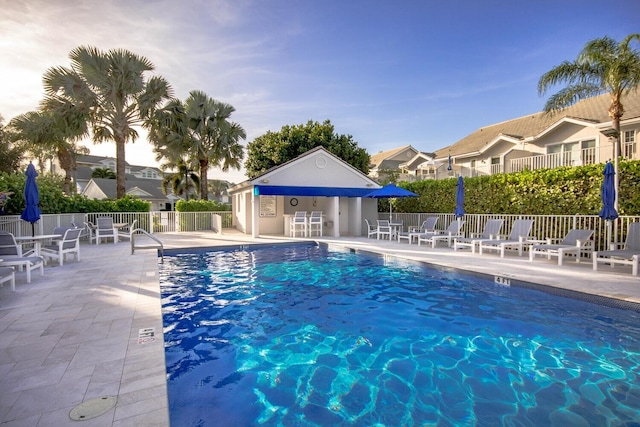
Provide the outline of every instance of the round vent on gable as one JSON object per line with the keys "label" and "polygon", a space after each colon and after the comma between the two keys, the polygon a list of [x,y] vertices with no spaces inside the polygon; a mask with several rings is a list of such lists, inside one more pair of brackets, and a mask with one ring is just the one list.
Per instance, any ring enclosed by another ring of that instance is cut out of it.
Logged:
{"label": "round vent on gable", "polygon": [[322,169],[326,167],[327,165],[327,160],[325,157],[321,156],[320,156],[316,158],[315,163],[318,168]]}

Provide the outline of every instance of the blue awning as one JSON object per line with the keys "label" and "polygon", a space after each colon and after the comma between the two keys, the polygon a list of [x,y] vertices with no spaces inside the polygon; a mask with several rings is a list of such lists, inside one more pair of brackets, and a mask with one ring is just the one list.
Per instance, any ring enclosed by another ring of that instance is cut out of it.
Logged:
{"label": "blue awning", "polygon": [[254,195],[271,195],[294,196],[336,197],[363,197],[372,191],[370,188],[351,188],[329,187],[307,187],[285,186],[254,185]]}

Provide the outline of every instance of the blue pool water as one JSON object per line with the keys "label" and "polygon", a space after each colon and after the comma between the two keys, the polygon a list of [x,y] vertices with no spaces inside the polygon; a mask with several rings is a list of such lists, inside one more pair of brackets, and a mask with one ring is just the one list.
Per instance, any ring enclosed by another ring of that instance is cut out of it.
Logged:
{"label": "blue pool water", "polygon": [[411,263],[309,245],[291,245],[286,247],[188,253],[166,257],[160,273],[162,293],[170,414],[172,426],[401,426],[421,425],[456,426],[640,426],[640,316],[637,312],[611,308],[522,288],[505,287],[483,279]]}

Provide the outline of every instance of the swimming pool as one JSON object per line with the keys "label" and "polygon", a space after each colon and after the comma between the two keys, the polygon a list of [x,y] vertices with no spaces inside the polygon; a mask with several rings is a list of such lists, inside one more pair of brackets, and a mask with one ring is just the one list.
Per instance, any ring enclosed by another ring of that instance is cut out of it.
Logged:
{"label": "swimming pool", "polygon": [[307,426],[344,425],[483,425],[548,426],[588,425],[630,425],[640,414],[640,313],[611,308],[522,288],[499,286],[492,281],[410,262],[396,261],[314,245],[290,245],[277,247],[186,253],[167,257],[160,270],[171,425],[190,426],[302,425]]}

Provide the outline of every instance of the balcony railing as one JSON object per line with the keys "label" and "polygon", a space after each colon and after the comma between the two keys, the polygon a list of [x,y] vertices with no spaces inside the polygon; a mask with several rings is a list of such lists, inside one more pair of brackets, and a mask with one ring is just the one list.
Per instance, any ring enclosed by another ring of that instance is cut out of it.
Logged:
{"label": "balcony railing", "polygon": [[515,159],[510,160],[508,172],[518,172],[524,170],[534,170],[546,168],[555,168],[565,166],[576,166],[599,163],[599,151],[594,148],[587,148],[577,151],[573,151],[540,155]]}

